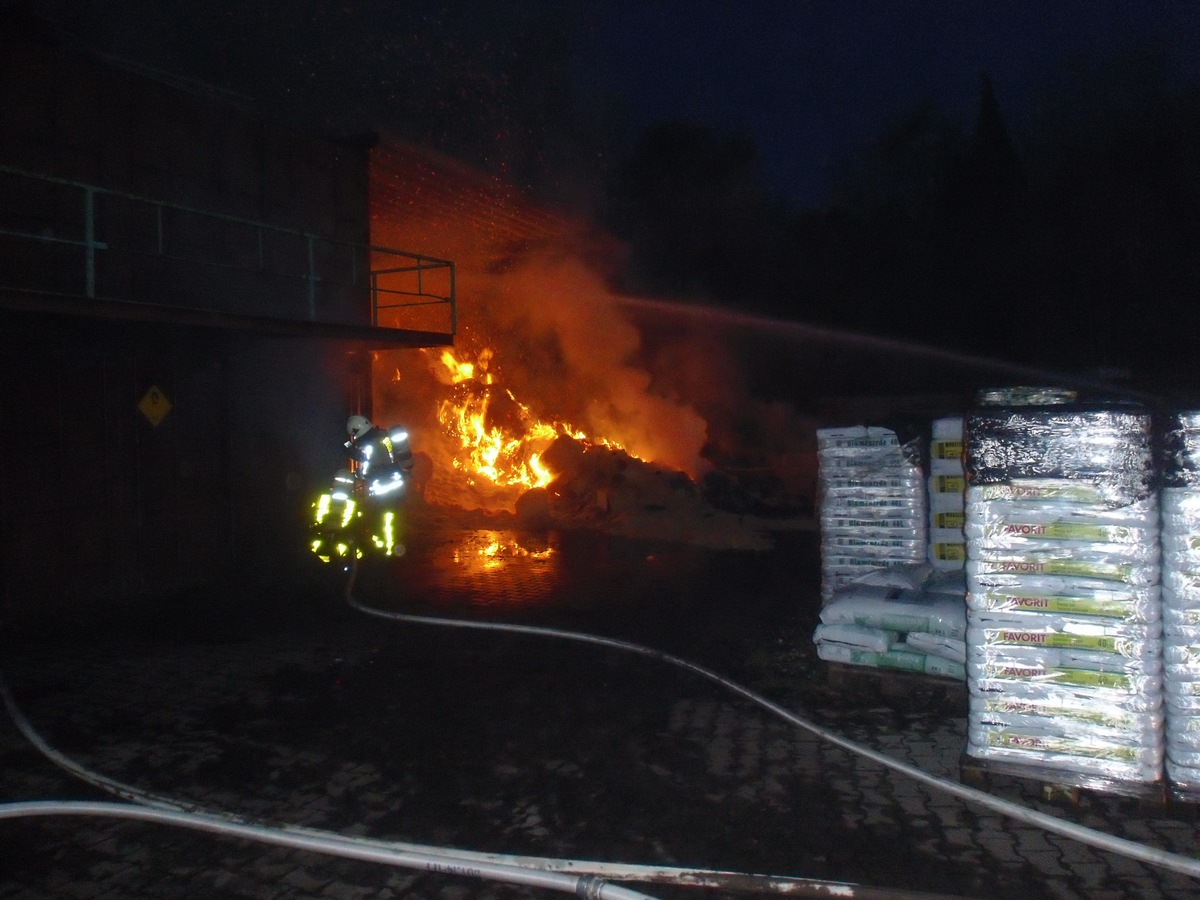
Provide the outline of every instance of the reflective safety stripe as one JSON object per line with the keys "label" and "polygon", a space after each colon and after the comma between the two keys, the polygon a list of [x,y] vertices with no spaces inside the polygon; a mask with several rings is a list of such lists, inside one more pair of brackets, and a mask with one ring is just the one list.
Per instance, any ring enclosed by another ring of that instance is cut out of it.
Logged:
{"label": "reflective safety stripe", "polygon": [[323,494],[318,500],[315,505],[316,510],[315,515],[315,520],[316,524],[321,524],[329,513],[332,500],[331,494]]}

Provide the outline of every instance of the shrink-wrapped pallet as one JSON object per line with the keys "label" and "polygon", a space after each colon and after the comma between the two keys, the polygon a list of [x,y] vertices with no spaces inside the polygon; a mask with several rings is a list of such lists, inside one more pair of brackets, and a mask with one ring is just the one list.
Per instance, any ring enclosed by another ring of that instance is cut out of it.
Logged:
{"label": "shrink-wrapped pallet", "polygon": [[1164,636],[1164,684],[1166,715],[1166,774],[1172,785],[1192,793],[1200,789],[1200,411],[1173,414],[1165,424],[1163,439],[1162,539],[1163,559],[1162,611]]}
{"label": "shrink-wrapped pallet", "polygon": [[1061,402],[1024,405],[1012,401],[1006,405],[980,405],[965,418],[965,534],[967,550],[967,676],[969,691],[968,756],[1028,769],[1032,778],[1042,772],[1071,773],[1082,783],[1101,788],[1117,782],[1151,783],[1162,779],[1164,747],[1163,716],[1164,675],[1158,499],[1153,478],[1154,459],[1149,412],[1137,405]]}
{"label": "shrink-wrapped pallet", "polygon": [[924,562],[927,551],[927,508],[925,478],[920,463],[920,448],[916,441],[902,442],[894,430],[882,427],[855,426],[818,429],[818,504],[820,528],[822,577],[821,592],[823,603],[831,599],[836,588],[876,569]]}

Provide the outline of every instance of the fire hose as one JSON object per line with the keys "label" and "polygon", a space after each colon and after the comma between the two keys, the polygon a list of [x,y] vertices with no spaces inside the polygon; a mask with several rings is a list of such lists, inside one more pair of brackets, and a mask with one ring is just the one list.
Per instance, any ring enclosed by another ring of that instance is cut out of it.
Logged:
{"label": "fire hose", "polygon": [[570,875],[471,859],[445,852],[425,853],[346,839],[338,835],[296,831],[241,822],[226,816],[159,809],[141,805],[77,801],[45,801],[0,804],[0,819],[37,816],[87,815],[137,820],[176,826],[300,850],[445,874],[482,878],[533,887],[545,888],[600,900],[653,900],[647,895],[614,885],[590,875]]}
{"label": "fire hose", "polygon": [[[18,706],[4,678],[0,674],[0,698],[17,729],[48,760],[75,777],[126,802],[116,803],[77,801],[43,801],[0,803],[0,820],[26,817],[93,816],[145,821],[314,852],[429,872],[479,878],[561,891],[596,900],[654,900],[650,896],[610,883],[616,881],[651,883],[813,897],[853,897],[862,900],[937,900],[941,895],[901,889],[876,888],[835,881],[719,870],[508,855],[343,835],[296,825],[272,826],[254,822],[228,812],[207,810],[199,805],[149,792],[87,769],[51,745],[36,730]],[[352,571],[345,598],[354,606],[367,614],[394,616],[357,603],[351,593],[354,575]],[[442,624],[439,620],[416,618],[427,624]],[[451,619],[445,624],[464,624]]]}
{"label": "fire hose", "polygon": [[[506,855],[340,835],[299,826],[266,826],[229,814],[206,811],[126,785],[83,768],[45,742],[20,711],[2,677],[0,692],[8,713],[23,735],[56,765],[103,790],[128,802],[122,804],[57,801],[0,804],[0,819],[28,816],[79,815],[107,816],[155,822],[322,853],[433,872],[482,878],[562,891],[584,897],[617,900],[652,899],[645,895],[611,884],[610,880],[662,883],[815,896],[848,896],[896,900],[912,898],[932,899],[928,893],[870,887],[816,879],[713,870]],[[578,641],[631,652],[683,668],[712,681],[794,725],[834,745],[970,803],[1097,848],[1200,879],[1200,860],[1130,841],[1051,816],[937,776],[849,740],[794,713],[707,668],[665,652],[615,638],[539,626],[477,621],[409,614],[367,606],[353,595],[358,565],[351,560],[344,597],[349,606],[365,614],[412,624],[492,630]]]}
{"label": "fire hose", "polygon": [[916,767],[845,738],[698,664],[662,651],[619,639],[546,627],[415,615],[370,607],[355,598],[352,592],[357,566],[351,566],[345,597],[350,606],[366,614],[408,623],[501,631],[579,641],[631,652],[683,668],[718,684],[791,724],[843,749],[967,802],[982,806],[1007,817],[1100,849],[1196,878],[1200,878],[1200,860],[1121,838],[1046,814],[962,784],[932,775]]}

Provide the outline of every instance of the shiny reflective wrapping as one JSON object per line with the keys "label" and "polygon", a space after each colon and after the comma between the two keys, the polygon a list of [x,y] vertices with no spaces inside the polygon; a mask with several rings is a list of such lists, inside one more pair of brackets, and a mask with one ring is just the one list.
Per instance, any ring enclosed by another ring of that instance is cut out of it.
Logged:
{"label": "shiny reflective wrapping", "polygon": [[966,447],[965,464],[968,485],[1002,484],[1019,479],[1064,479],[1093,486],[1107,506],[1120,506],[1150,497],[1155,487],[1152,420],[1147,410],[1135,404],[1071,404],[1058,406],[978,407],[965,418]]}

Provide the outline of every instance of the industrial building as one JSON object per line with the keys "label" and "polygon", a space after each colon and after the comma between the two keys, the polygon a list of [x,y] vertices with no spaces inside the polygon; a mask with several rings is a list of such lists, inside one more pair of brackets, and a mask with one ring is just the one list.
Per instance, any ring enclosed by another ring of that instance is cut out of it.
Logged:
{"label": "industrial building", "polygon": [[[324,135],[274,121],[245,98],[79,50],[37,23],[10,21],[0,32],[0,463],[6,488],[0,496],[0,619],[54,621],[97,610],[117,610],[226,588],[289,583],[308,572],[304,535],[313,493],[342,463],[343,424],[348,411],[370,412],[371,350],[450,345],[455,331],[454,264],[444,259],[371,245],[368,201],[371,136]],[[410,309],[419,327],[404,327]]]}

